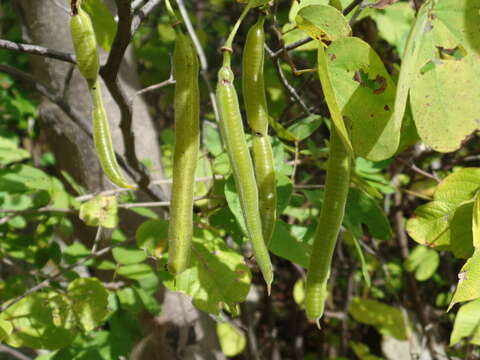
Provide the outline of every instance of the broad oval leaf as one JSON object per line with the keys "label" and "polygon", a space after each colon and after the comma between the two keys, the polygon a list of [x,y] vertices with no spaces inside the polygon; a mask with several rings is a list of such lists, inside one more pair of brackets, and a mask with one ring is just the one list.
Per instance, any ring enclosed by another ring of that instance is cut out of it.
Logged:
{"label": "broad oval leaf", "polygon": [[346,18],[334,7],[326,5],[310,5],[300,9],[295,19],[297,26],[312,38],[321,41],[334,41],[350,35],[351,33],[351,29]]}
{"label": "broad oval leaf", "polygon": [[91,17],[96,39],[99,46],[103,48],[105,51],[109,52],[116,34],[117,29],[117,25],[111,12],[102,0],[83,0],[81,6],[89,15]]}
{"label": "broad oval leaf", "polygon": [[95,278],[79,278],[70,283],[68,287],[68,291],[67,295],[72,305],[72,309],[74,313],[78,318],[80,323],[85,331],[90,331],[99,325],[100,325],[109,312],[108,307],[108,297],[109,293],[101,281]]}
{"label": "broad oval leaf", "polygon": [[195,306],[206,312],[218,314],[222,308],[232,309],[239,303],[245,300],[249,292],[252,275],[242,256],[226,246],[223,240],[215,234],[205,230],[197,230],[194,235],[190,265],[186,270],[174,278],[169,275],[164,274],[170,278],[163,282],[170,290],[182,292],[191,297]]}
{"label": "broad oval leaf", "polygon": [[356,297],[358,298],[353,298],[349,308],[349,312],[356,321],[373,326],[382,334],[392,336],[400,340],[407,340],[410,336],[410,332],[403,314],[399,308],[387,305],[377,301],[367,299],[363,299]]}
{"label": "broad oval leaf", "polygon": [[401,122],[395,122],[393,115],[396,87],[384,66],[383,62],[369,44],[356,37],[347,37],[332,43],[327,50],[327,66],[337,101],[342,114],[351,120],[351,140],[355,154],[373,161],[379,161],[393,156],[399,146]]}
{"label": "broad oval leaf", "polygon": [[448,308],[448,312],[456,303],[463,302],[473,300],[480,298],[480,251],[476,251],[470,259],[468,259],[458,275],[459,281],[457,288]]}
{"label": "broad oval leaf", "polygon": [[471,302],[460,307],[455,319],[453,330],[450,336],[450,346],[454,345],[464,338],[470,338],[469,342],[476,345],[480,345],[480,300],[476,300]]}
{"label": "broad oval leaf", "polygon": [[405,263],[405,269],[410,272],[415,272],[415,278],[419,281],[425,281],[429,279],[436,271],[438,267],[440,262],[440,258],[437,251],[428,248],[424,246],[417,246],[410,254]]}
{"label": "broad oval leaf", "polygon": [[35,293],[24,298],[0,314],[0,321],[10,323],[13,328],[12,332],[3,340],[12,347],[28,347],[36,349],[45,349],[52,350],[61,348],[70,344],[75,338],[77,334],[75,330],[64,328],[55,324],[53,311],[52,298],[56,298],[57,294],[53,292],[46,292],[44,293]]}
{"label": "broad oval leaf", "polygon": [[118,205],[116,196],[105,196],[99,195],[81,205],[79,217],[89,226],[101,226],[105,228],[115,228],[118,224]]}

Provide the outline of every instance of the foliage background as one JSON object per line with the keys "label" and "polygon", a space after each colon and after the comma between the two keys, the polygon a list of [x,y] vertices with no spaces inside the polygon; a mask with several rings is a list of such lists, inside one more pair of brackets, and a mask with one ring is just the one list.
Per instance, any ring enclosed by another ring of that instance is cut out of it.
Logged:
{"label": "foliage background", "polygon": [[[393,158],[379,163],[357,158],[341,239],[335,253],[326,312],[320,331],[306,320],[302,308],[305,271],[322,196],[326,162],[329,116],[316,72],[295,76],[288,61],[293,61],[299,70],[316,65],[316,53],[310,43],[291,52],[291,57],[266,58],[265,77],[273,129],[271,133],[278,176],[279,205],[282,215],[270,246],[276,271],[272,294],[269,298],[248,244],[244,241],[240,208],[208,95],[222,61],[219,47],[243,7],[228,0],[186,2],[190,18],[204,50],[206,63],[202,76],[202,154],[199,161],[196,211],[197,228],[192,269],[175,282],[165,270],[167,224],[164,209],[168,202],[168,179],[171,174],[173,143],[173,85],[142,93],[144,109],[133,114],[140,129],[152,118],[150,132],[161,154],[161,162],[141,151],[138,157],[157,181],[162,198],[152,199],[149,194],[111,193],[94,196],[109,187],[108,182],[90,179],[101,177],[99,167],[76,169],[76,154],[64,160],[46,110],[40,106],[45,101],[30,83],[0,72],[0,299],[3,305],[31,289],[39,290],[0,314],[0,358],[49,359],[189,358],[282,359],[409,359],[473,359],[479,357],[478,302],[474,301],[446,313],[457,283],[457,274],[473,251],[472,212],[476,203],[465,204],[455,215],[457,231],[449,236],[459,242],[456,252],[447,247],[435,249],[413,243],[406,231],[406,220],[414,217],[415,209],[433,199],[438,182],[457,170],[479,166],[479,146],[474,135],[465,138],[460,150],[442,155],[421,143],[408,113],[402,130],[401,151]],[[381,9],[368,8],[351,12],[353,34],[368,42],[380,57],[393,79],[397,79],[402,55],[414,18],[416,1],[401,1]],[[137,79],[129,85],[138,89],[161,83],[171,76],[170,60],[175,38],[163,6],[158,6],[142,24],[132,41]],[[296,1],[276,1],[267,25],[267,45],[274,51],[306,36],[298,29],[291,30]],[[27,30],[25,4],[9,0],[0,3],[0,38],[28,43]],[[103,49],[108,51],[116,34],[111,2],[89,1]],[[0,63],[38,76],[38,61],[26,54],[0,49]],[[234,71],[240,80],[242,43],[256,16],[249,15],[235,42]],[[42,6],[54,8],[65,15],[60,1],[41,0]],[[211,315],[199,314],[177,290],[193,297],[195,306]],[[343,10],[351,1],[339,0],[330,3]],[[72,105],[81,108],[85,101],[66,98]],[[463,175],[479,178],[474,168]],[[119,112],[109,112],[111,120],[118,121]],[[48,85],[59,93],[62,88],[53,82]],[[313,4],[327,1],[302,0]],[[68,68],[61,75],[68,79]]]}

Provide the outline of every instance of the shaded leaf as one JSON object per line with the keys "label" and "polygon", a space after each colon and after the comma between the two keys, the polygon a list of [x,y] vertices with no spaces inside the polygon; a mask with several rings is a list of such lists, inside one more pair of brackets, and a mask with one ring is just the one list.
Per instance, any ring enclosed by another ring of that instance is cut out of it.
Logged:
{"label": "shaded leaf", "polygon": [[357,298],[353,298],[349,308],[349,312],[356,321],[373,326],[382,334],[392,336],[400,340],[407,340],[410,335],[410,331],[407,326],[403,315],[400,309],[377,301],[366,299]]}
{"label": "shaded leaf", "polygon": [[95,278],[80,278],[71,282],[68,287],[68,297],[72,304],[72,310],[85,331],[91,331],[101,323],[109,312],[108,307],[108,291],[104,286],[102,282]]}
{"label": "shaded leaf", "polygon": [[417,246],[409,255],[405,263],[405,269],[410,272],[415,272],[415,278],[419,281],[424,281],[429,279],[436,271],[438,267],[440,262],[440,258],[437,251],[428,248],[424,246]]}
{"label": "shaded leaf", "polygon": [[140,225],[137,229],[135,235],[137,246],[142,249],[148,252],[148,253],[157,257],[161,257],[165,251],[168,245],[168,221],[157,219],[159,220],[149,220]]}
{"label": "shaded leaf", "polygon": [[238,303],[244,301],[250,289],[251,273],[242,256],[226,246],[222,239],[207,230],[198,230],[194,235],[191,259],[189,268],[174,278],[168,275],[168,279],[163,283],[171,290],[181,292],[191,296],[195,306],[204,311],[217,315],[222,308],[232,308]]}

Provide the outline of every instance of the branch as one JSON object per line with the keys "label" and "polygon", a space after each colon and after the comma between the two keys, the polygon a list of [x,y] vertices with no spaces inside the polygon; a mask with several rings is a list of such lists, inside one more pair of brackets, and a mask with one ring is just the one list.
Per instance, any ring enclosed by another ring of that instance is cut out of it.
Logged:
{"label": "branch", "polygon": [[108,246],[97,252],[91,254],[82,259],[76,263],[69,266],[68,267],[58,271],[56,274],[44,280],[38,284],[24,292],[23,294],[18,296],[12,300],[8,300],[7,302],[3,303],[0,309],[0,313],[5,311],[12,306],[28,296],[48,286],[54,280],[60,277],[64,274],[84,264],[88,261],[92,259],[103,255],[107,253],[112,250],[115,246]]}
{"label": "branch", "polygon": [[136,154],[135,141],[135,137],[132,129],[133,117],[133,111],[128,98],[118,79],[118,73],[126,51],[134,34],[140,25],[142,21],[161,1],[152,0],[143,6],[137,15],[134,16],[130,0],[115,0],[119,19],[116,34],[106,63],[100,68],[100,73],[108,89],[116,103],[119,106],[121,115],[120,126],[125,147],[125,158],[128,163],[123,162],[124,167],[131,168],[128,172],[135,180],[141,189],[151,197],[158,200],[166,197],[160,189],[150,189],[150,177],[146,169],[140,162]]}
{"label": "branch", "polygon": [[0,353],[6,353],[12,356],[17,359],[22,360],[32,360],[32,359],[19,351],[6,345],[0,344]]}
{"label": "branch", "polygon": [[0,39],[0,48],[3,48],[9,50],[26,53],[47,57],[71,63],[76,65],[76,59],[73,54],[61,52],[56,50],[47,48],[42,46],[29,44],[19,43],[13,42],[8,40]]}
{"label": "branch", "polygon": [[[9,75],[19,80],[30,84],[34,89],[61,108],[72,120],[89,138],[93,139],[90,122],[85,122],[85,117],[83,116],[70,106],[66,99],[53,89],[39,81],[29,74],[7,65],[0,64],[0,71]],[[117,158],[121,167],[134,178],[137,173],[125,160],[122,156],[115,152]],[[159,199],[165,198],[164,194],[158,189],[153,190],[147,189],[146,192],[150,194],[156,194],[151,197]]]}

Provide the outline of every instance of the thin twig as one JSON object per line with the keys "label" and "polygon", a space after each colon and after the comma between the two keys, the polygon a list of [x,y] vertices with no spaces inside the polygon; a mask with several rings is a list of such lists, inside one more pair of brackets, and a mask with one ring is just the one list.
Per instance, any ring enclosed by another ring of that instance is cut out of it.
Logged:
{"label": "thin twig", "polygon": [[47,48],[42,46],[22,43],[18,43],[14,42],[8,40],[0,39],[0,48],[20,52],[38,55],[55,59],[71,63],[76,65],[76,59],[74,55],[69,53],[62,52],[52,49]]}
{"label": "thin twig", "polygon": [[12,356],[17,359],[22,360],[32,360],[32,359],[19,351],[6,345],[0,344],[0,353],[6,353]]}
{"label": "thin twig", "polygon": [[97,257],[101,256],[111,251],[114,246],[108,246],[97,252],[89,255],[82,259],[76,263],[69,266],[59,271],[54,275],[44,280],[38,284],[27,290],[23,294],[18,296],[12,300],[9,300],[3,304],[0,308],[0,313],[5,311],[12,306],[28,296],[46,287],[54,280],[60,277],[64,274],[84,264],[90,260]]}
{"label": "thin twig", "polygon": [[166,86],[172,85],[176,83],[175,79],[174,79],[172,73],[169,78],[166,80],[157,84],[152,85],[144,88],[138,91],[134,94],[130,100],[130,106],[133,106],[134,99],[141,95],[148,92],[152,91],[157,90]]}

